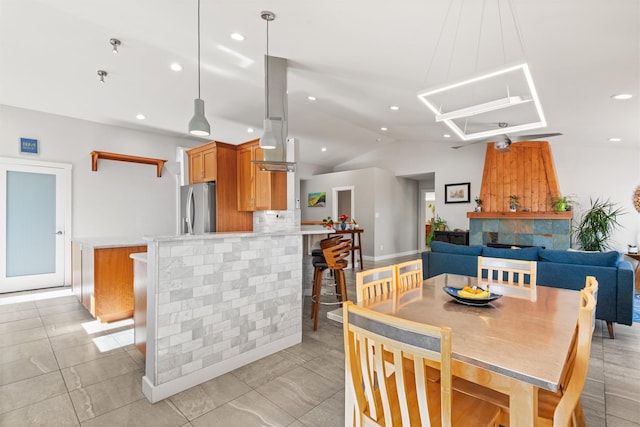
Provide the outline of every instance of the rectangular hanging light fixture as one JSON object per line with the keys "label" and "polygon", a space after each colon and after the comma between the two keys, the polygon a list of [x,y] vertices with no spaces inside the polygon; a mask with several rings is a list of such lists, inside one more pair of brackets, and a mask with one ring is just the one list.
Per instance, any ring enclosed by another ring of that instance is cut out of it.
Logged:
{"label": "rectangular hanging light fixture", "polygon": [[[524,63],[478,76],[452,84],[418,93],[418,98],[434,113],[436,121],[444,123],[463,140],[467,140],[538,128],[547,126],[537,93],[535,89],[528,65]],[[498,110],[519,106],[530,102],[534,103],[535,116],[529,117],[527,122],[516,125],[472,133],[468,133],[455,123],[454,119],[463,119]],[[497,96],[506,94],[508,96],[481,103],[467,106],[448,111],[443,111],[446,106],[447,97],[449,94],[451,101],[458,94],[467,90],[469,99],[473,97],[474,89],[485,85],[490,86],[500,79],[511,80],[521,79],[527,90],[522,93],[511,94],[507,85],[505,83],[505,91]]]}

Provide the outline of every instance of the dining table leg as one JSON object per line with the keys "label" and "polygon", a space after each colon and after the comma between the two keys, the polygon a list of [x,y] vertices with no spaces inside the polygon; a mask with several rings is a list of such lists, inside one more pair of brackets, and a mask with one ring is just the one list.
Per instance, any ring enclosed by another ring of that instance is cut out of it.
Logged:
{"label": "dining table leg", "polygon": [[538,410],[538,397],[537,388],[531,384],[526,383],[515,379],[510,379],[509,417],[511,426],[535,426]]}

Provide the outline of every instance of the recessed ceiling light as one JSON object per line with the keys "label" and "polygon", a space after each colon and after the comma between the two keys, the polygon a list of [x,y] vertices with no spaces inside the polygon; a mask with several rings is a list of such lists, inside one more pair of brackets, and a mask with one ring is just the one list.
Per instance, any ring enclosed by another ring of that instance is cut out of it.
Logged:
{"label": "recessed ceiling light", "polygon": [[147,117],[143,114],[137,114],[136,117],[138,120],[145,120],[146,118]]}
{"label": "recessed ceiling light", "polygon": [[389,107],[389,109],[395,111],[399,110],[399,107],[394,105],[393,105]]}
{"label": "recessed ceiling light", "polygon": [[326,152],[327,150],[327,148],[326,147],[322,147],[321,150],[322,152]]}
{"label": "recessed ceiling light", "polygon": [[182,68],[181,64],[173,62],[170,67],[171,69],[172,70],[178,72],[182,70]]}
{"label": "recessed ceiling light", "polygon": [[248,134],[249,133],[253,133],[254,131],[254,129],[250,127],[247,129]]}
{"label": "recessed ceiling light", "polygon": [[309,99],[307,100],[314,101],[318,99],[314,96],[308,96],[307,98]]}
{"label": "recessed ceiling light", "polygon": [[445,138],[449,138],[452,136],[449,134],[444,134],[443,137]]}
{"label": "recessed ceiling light", "polygon": [[389,129],[386,127],[381,127],[380,130],[382,131],[386,131]]}
{"label": "recessed ceiling light", "polygon": [[608,139],[610,140],[608,141],[613,142],[619,142],[623,140],[621,138],[613,137]]}
{"label": "recessed ceiling light", "polygon": [[627,93],[622,93],[620,94],[612,95],[611,97],[616,100],[624,100],[631,99],[632,97],[632,95]]}
{"label": "recessed ceiling light", "polygon": [[243,41],[245,39],[244,36],[238,33],[233,33],[229,36],[234,40],[239,41]]}
{"label": "recessed ceiling light", "polygon": [[382,138],[376,138],[376,142],[382,142]]}

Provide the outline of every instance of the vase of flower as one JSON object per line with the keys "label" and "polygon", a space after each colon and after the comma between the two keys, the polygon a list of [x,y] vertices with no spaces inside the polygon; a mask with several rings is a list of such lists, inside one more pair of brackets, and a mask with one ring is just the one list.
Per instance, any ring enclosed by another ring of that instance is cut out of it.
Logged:
{"label": "vase of flower", "polygon": [[348,217],[345,213],[341,214],[339,218],[341,222],[340,225],[341,230],[346,230],[346,226],[347,226],[346,222],[348,219]]}

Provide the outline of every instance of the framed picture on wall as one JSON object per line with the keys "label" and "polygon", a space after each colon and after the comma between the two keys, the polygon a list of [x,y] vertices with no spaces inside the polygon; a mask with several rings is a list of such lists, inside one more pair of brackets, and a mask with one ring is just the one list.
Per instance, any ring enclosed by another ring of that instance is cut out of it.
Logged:
{"label": "framed picture on wall", "polygon": [[325,207],[326,205],[326,192],[317,192],[313,193],[308,193],[308,207]]}
{"label": "framed picture on wall", "polygon": [[456,184],[445,184],[445,203],[470,203],[470,183],[458,183]]}

